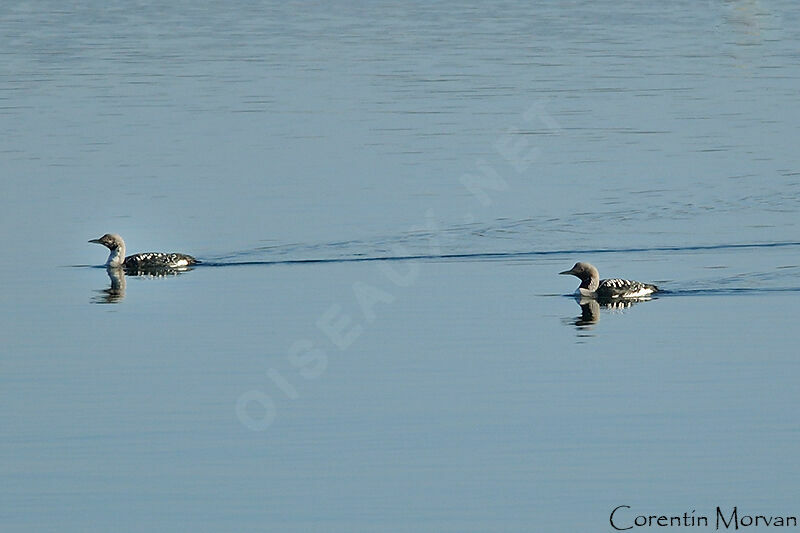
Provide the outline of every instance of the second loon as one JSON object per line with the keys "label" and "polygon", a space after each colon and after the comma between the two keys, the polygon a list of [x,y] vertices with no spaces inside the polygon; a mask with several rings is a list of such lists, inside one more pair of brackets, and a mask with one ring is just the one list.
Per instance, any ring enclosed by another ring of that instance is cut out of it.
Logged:
{"label": "second loon", "polygon": [[129,272],[143,272],[155,270],[184,269],[189,266],[199,263],[194,257],[180,253],[146,252],[125,256],[125,244],[121,236],[117,234],[106,234],[99,238],[90,240],[87,242],[101,244],[109,249],[110,253],[105,266],[111,268],[122,268]]}
{"label": "second loon", "polygon": [[582,280],[577,292],[584,297],[603,299],[645,299],[654,293],[659,291],[658,287],[652,284],[617,278],[600,280],[597,268],[587,262],[578,262],[569,270],[560,272],[561,275],[573,275]]}

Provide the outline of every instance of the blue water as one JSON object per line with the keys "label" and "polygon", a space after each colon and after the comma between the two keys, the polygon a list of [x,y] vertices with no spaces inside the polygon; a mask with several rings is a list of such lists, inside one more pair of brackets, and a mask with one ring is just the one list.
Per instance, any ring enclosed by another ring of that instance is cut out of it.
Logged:
{"label": "blue water", "polygon": [[[612,508],[630,504],[632,514],[713,514],[716,505],[756,514],[796,514],[799,363],[794,308],[800,289],[800,156],[797,146],[800,17],[792,2],[582,2],[257,4],[8,1],[0,6],[0,416],[0,531],[606,531]],[[657,299],[588,314],[571,296],[578,279],[556,275],[579,260],[593,262],[604,276],[652,281],[664,289]],[[108,232],[123,234],[130,251],[181,251],[204,262],[188,272],[166,277],[128,276],[117,291],[102,266],[108,251],[87,241]]]}

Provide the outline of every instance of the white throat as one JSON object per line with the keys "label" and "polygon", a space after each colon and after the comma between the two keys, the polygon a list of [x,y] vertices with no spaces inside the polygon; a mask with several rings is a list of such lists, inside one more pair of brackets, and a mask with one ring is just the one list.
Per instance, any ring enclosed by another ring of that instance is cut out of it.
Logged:
{"label": "white throat", "polygon": [[111,251],[106,263],[106,267],[121,267],[124,261],[125,257],[125,249],[124,245],[120,245],[115,249]]}

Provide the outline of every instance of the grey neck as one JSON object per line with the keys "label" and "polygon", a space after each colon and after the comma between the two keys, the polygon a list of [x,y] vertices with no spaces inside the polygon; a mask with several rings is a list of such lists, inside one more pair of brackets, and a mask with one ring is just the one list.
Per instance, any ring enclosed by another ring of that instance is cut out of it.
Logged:
{"label": "grey neck", "polygon": [[596,291],[599,286],[599,275],[597,272],[593,272],[584,275],[581,279],[581,283],[579,288],[586,289],[592,292]]}
{"label": "grey neck", "polygon": [[123,265],[125,258],[125,247],[124,243],[120,243],[116,248],[111,250],[109,256],[105,265],[108,267],[120,267]]}

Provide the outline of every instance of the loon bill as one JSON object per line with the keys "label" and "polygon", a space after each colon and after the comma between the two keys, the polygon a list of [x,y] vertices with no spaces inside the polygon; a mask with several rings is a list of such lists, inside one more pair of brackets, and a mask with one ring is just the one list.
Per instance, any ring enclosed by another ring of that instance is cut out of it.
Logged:
{"label": "loon bill", "polygon": [[99,238],[90,240],[87,242],[101,244],[109,249],[110,253],[105,266],[111,268],[122,268],[132,273],[156,270],[181,269],[200,263],[195,258],[189,255],[178,253],[148,252],[125,256],[125,244],[121,236],[117,234],[106,234]]}
{"label": "loon bill", "polygon": [[636,299],[647,298],[652,294],[659,291],[658,287],[654,285],[630,280],[616,278],[600,280],[598,270],[591,264],[584,262],[578,262],[569,270],[560,272],[561,275],[574,275],[580,279],[581,283],[577,291],[583,297],[603,299]]}

